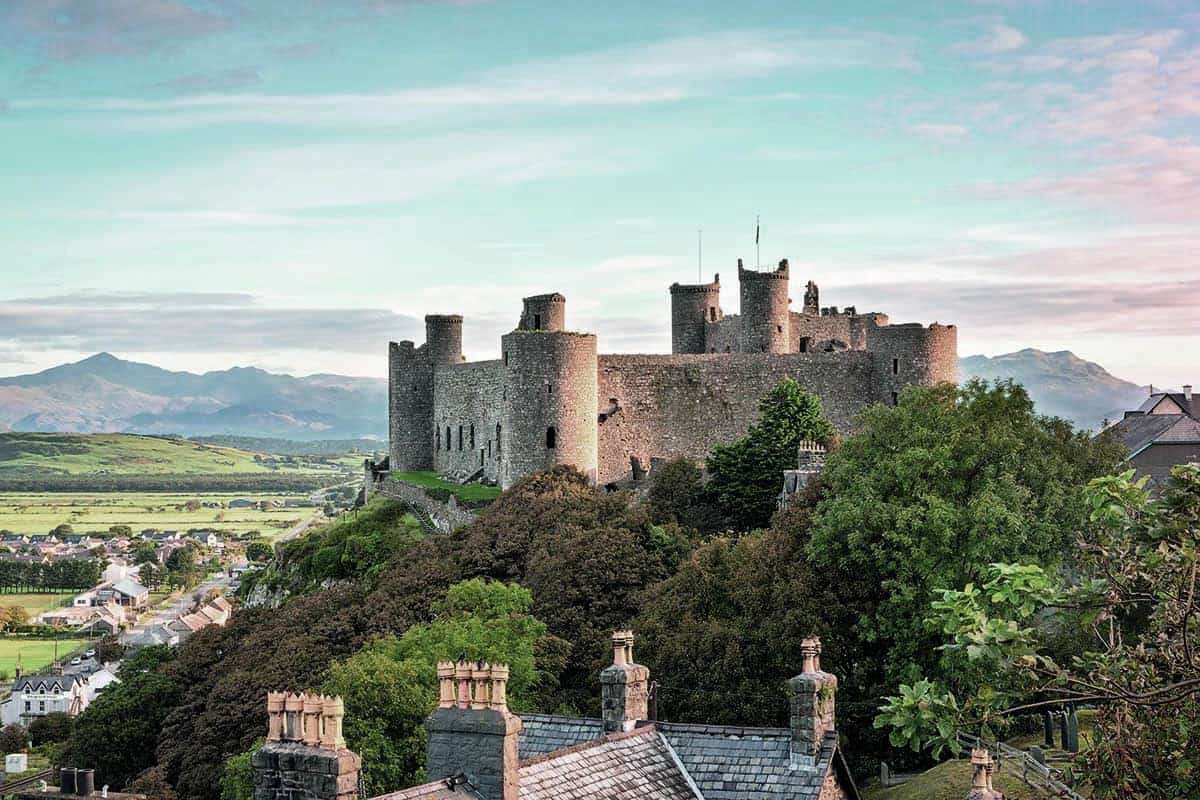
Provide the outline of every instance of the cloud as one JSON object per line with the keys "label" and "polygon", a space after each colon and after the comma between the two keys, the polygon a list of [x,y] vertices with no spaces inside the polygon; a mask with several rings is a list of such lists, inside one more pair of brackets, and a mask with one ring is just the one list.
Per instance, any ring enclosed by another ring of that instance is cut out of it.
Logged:
{"label": "cloud", "polygon": [[988,24],[984,33],[976,38],[956,45],[953,49],[964,54],[993,54],[1006,53],[1024,48],[1028,43],[1027,37],[1019,30],[1003,22],[997,21]]}
{"label": "cloud", "polygon": [[0,40],[14,47],[31,45],[49,58],[62,61],[101,56],[142,53],[172,41],[191,39],[227,29],[229,19],[196,9],[179,0],[5,0],[0,6]]}
{"label": "cloud", "polygon": [[943,144],[951,144],[961,142],[969,136],[970,130],[966,126],[955,124],[942,124],[924,123],[911,126],[909,130],[919,137],[927,140]]}
{"label": "cloud", "polygon": [[417,87],[387,93],[287,95],[271,94],[204,94],[166,99],[118,98],[28,98],[14,101],[14,108],[80,114],[80,123],[95,126],[98,114],[113,114],[123,125],[168,128],[245,122],[318,126],[367,125],[390,126],[454,114],[477,114],[517,110],[636,106],[677,102],[705,95],[738,81],[760,78],[787,70],[873,66],[900,69],[918,68],[910,47],[898,40],[869,33],[845,37],[815,37],[798,31],[734,31],[675,38],[541,61],[489,71],[470,83]]}
{"label": "cloud", "polygon": [[31,351],[49,350],[87,352],[109,350],[139,352],[148,348],[164,353],[212,353],[318,351],[365,354],[378,353],[387,340],[419,336],[422,326],[415,318],[376,308],[284,308],[265,306],[259,297],[235,293],[134,293],[86,292],[0,301],[0,339]]}
{"label": "cloud", "polygon": [[243,89],[260,83],[262,79],[258,70],[251,67],[236,67],[213,72],[192,73],[155,84],[157,88],[164,88],[181,93],[205,93],[222,92]]}

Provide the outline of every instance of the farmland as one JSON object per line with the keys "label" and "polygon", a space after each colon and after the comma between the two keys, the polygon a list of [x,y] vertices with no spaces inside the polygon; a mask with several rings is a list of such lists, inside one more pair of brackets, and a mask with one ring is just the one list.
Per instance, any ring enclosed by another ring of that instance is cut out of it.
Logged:
{"label": "farmland", "polygon": [[[258,503],[265,500],[282,505],[287,497],[279,494],[222,494],[116,492],[112,493],[0,493],[0,528],[21,534],[46,533],[62,523],[70,524],[75,533],[102,533],[117,525],[128,525],[135,533],[147,528],[184,531],[196,528],[209,528],[237,533],[258,530],[268,539],[281,534],[298,522],[314,514],[316,509],[310,507],[261,509],[257,506],[246,508],[227,508],[232,501],[244,499]],[[204,507],[205,502],[220,504],[220,508]]]}
{"label": "farmland", "polygon": [[48,639],[38,638],[0,637],[0,674],[11,676],[14,671],[19,654],[23,670],[28,675],[44,669],[53,662],[56,651],[60,659],[74,650],[84,647],[90,640],[77,638]]}

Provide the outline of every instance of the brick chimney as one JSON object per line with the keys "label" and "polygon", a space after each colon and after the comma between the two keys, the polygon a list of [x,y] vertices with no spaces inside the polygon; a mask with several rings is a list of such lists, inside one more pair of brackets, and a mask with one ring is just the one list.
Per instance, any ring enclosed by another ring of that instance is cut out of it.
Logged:
{"label": "brick chimney", "polygon": [[791,758],[793,768],[813,768],[819,760],[825,735],[836,730],[835,711],[836,677],[820,670],[821,643],[817,637],[810,637],[802,641],[803,672],[788,681],[790,700]]}
{"label": "brick chimney", "polygon": [[1185,397],[1189,404],[1193,401],[1193,386],[1190,384],[1186,384],[1182,386],[1183,393]]}
{"label": "brick chimney", "polygon": [[995,764],[988,749],[972,749],[971,760],[973,771],[973,785],[967,796],[967,800],[1004,800],[1004,794],[995,790],[992,785],[992,775],[995,769]]}
{"label": "brick chimney", "polygon": [[344,706],[341,698],[310,694],[291,694],[272,692],[267,696],[268,726],[267,742],[252,756],[251,763],[254,773],[254,800],[358,800],[361,758],[346,748],[342,733]]}
{"label": "brick chimney", "polygon": [[519,765],[518,742],[522,721],[507,709],[506,688],[509,672],[507,665],[459,661],[438,663],[439,706],[427,719],[425,725],[428,736],[426,773],[430,781],[462,777],[484,800],[517,800],[519,793]]}
{"label": "brick chimney", "polygon": [[602,717],[605,734],[632,730],[638,721],[648,719],[649,669],[633,662],[633,649],[634,636],[631,630],[614,631],[612,638],[614,656],[613,663],[600,672],[602,696]]}

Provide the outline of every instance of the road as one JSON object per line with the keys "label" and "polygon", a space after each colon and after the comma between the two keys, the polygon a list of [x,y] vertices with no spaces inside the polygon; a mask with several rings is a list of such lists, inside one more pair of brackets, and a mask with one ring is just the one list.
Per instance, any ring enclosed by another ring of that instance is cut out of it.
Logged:
{"label": "road", "polygon": [[182,593],[172,602],[161,605],[147,617],[122,633],[119,640],[124,644],[141,633],[147,628],[168,623],[190,610],[194,604],[193,596],[198,593],[204,595],[213,589],[225,591],[233,578],[223,572],[209,578],[189,591]]}
{"label": "road", "polygon": [[292,540],[305,532],[312,525],[325,519],[323,512],[319,512],[301,521],[295,525],[275,541],[275,545]]}

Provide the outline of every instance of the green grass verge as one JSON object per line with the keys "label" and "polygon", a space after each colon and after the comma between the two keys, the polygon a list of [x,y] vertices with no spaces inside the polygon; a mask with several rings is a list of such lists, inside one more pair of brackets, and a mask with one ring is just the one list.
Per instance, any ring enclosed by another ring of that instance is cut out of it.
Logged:
{"label": "green grass verge", "polygon": [[[885,788],[877,784],[862,789],[863,800],[962,800],[971,788],[973,770],[968,760],[962,759],[942,763],[901,785]],[[1046,800],[1047,796],[1029,787],[1016,775],[1007,773],[1003,766],[994,776],[994,787],[1004,793],[1007,800]]]}
{"label": "green grass verge", "polygon": [[85,646],[91,640],[76,638],[65,638],[56,640],[13,637],[0,637],[0,672],[12,677],[19,653],[24,673],[29,674],[45,670],[53,662],[56,642],[59,659],[65,658],[71,651]]}
{"label": "green grass verge", "polygon": [[461,485],[445,480],[436,473],[431,471],[392,473],[393,478],[425,488],[447,490],[460,499],[467,501],[492,500],[501,495],[501,488],[474,483]]}

